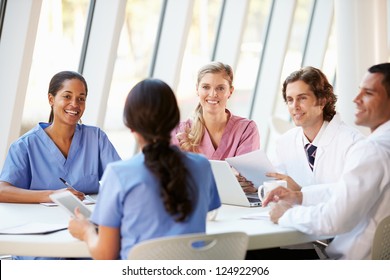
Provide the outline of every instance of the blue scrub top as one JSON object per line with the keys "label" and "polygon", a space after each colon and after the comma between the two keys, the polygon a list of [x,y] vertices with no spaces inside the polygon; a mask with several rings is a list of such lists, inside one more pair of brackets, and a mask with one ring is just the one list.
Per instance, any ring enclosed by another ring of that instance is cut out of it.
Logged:
{"label": "blue scrub top", "polygon": [[109,164],[103,176],[101,188],[96,205],[91,218],[93,222],[99,225],[116,228],[120,228],[121,238],[121,244],[120,259],[126,259],[130,250],[135,244],[145,240],[165,236],[194,233],[203,233],[206,229],[206,217],[208,212],[217,208],[221,205],[216,185],[209,161],[203,155],[183,152],[184,163],[195,185],[196,195],[194,211],[185,222],[176,222],[172,216],[165,210],[160,193],[160,184],[155,177],[144,164],[144,154],[140,153],[128,160],[113,163]]}
{"label": "blue scrub top", "polygon": [[100,129],[96,127],[77,124],[67,159],[62,153],[46,133],[44,129],[51,124],[46,123],[40,123],[22,136],[11,145],[0,176],[0,181],[4,181],[20,188],[34,190],[52,190],[64,188],[65,186],[58,178],[63,178],[77,190],[89,194],[98,192],[99,188],[99,182],[108,163],[120,160],[119,155],[105,133]]}

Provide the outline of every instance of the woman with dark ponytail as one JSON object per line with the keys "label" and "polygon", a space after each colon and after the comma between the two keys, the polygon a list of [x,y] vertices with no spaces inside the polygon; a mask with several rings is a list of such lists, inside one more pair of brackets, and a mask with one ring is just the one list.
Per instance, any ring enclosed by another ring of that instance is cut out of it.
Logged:
{"label": "woman with dark ponytail", "polygon": [[178,147],[169,145],[171,132],[179,123],[180,115],[176,99],[172,89],[163,81],[155,79],[146,79],[137,84],[130,92],[125,103],[124,114],[124,122],[134,135],[141,151],[131,159],[110,164],[107,168],[103,177],[99,197],[91,220],[100,227],[96,233],[94,225],[76,211],[76,217],[69,222],[69,231],[75,237],[86,242],[94,259],[127,259],[130,249],[138,242],[158,237],[192,233],[205,232],[206,217],[208,212],[220,207],[220,201],[211,168],[207,159],[202,155],[181,151]]}

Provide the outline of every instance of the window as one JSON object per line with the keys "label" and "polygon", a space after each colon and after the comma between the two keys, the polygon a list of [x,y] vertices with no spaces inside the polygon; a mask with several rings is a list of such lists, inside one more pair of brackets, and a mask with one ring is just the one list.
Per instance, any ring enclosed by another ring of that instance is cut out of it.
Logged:
{"label": "window", "polygon": [[84,33],[88,14],[89,0],[44,0],[42,4],[38,28],[29,80],[24,107],[21,134],[22,134],[40,122],[48,121],[50,111],[50,107],[48,103],[47,93],[50,80],[55,73],[65,70],[70,70],[77,71],[84,37]]}
{"label": "window", "polygon": [[200,67],[210,62],[217,30],[218,21],[222,4],[222,0],[195,0],[191,24],[186,47],[183,59],[181,71],[180,80],[177,91],[177,97],[181,112],[181,118],[186,119],[191,116],[198,103],[198,99],[196,95],[196,87],[197,73]]}
{"label": "window", "polygon": [[281,90],[282,84],[286,77],[291,73],[301,68],[301,65],[303,57],[304,46],[307,39],[307,32],[310,21],[311,14],[312,10],[313,0],[298,0],[296,6],[290,38],[285,57],[284,64],[280,79],[280,89],[277,95],[276,107],[275,108],[274,115],[277,115],[287,120],[290,118],[288,111],[282,96]]}
{"label": "window", "polygon": [[0,0],[0,41],[1,39],[2,28],[3,24],[5,11],[6,1],[4,1]]}
{"label": "window", "polygon": [[235,91],[228,105],[234,114],[244,117],[249,117],[250,110],[254,88],[256,83],[257,76],[264,44],[265,30],[270,10],[271,0],[251,0],[249,6],[246,26],[244,30],[243,39],[234,80]]}
{"label": "window", "polygon": [[148,73],[152,58],[159,24],[161,10],[163,1],[149,0],[127,0],[125,20],[121,33],[120,38],[108,102],[104,126],[105,131],[122,158],[127,158],[134,154],[135,142],[130,132],[123,124],[122,115],[125,99],[131,88],[138,82],[143,79],[148,77]]}

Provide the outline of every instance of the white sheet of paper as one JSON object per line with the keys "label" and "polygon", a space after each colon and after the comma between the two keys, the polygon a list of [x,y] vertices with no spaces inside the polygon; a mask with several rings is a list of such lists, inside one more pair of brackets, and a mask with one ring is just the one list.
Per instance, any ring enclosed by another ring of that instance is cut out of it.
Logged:
{"label": "white sheet of paper", "polygon": [[260,150],[257,150],[252,152],[238,156],[234,157],[226,158],[226,161],[243,176],[248,180],[252,182],[256,188],[257,188],[264,183],[262,182],[273,179],[264,175],[268,172],[276,172],[276,168],[274,167],[264,151]]}
{"label": "white sheet of paper", "polygon": [[243,219],[260,220],[270,220],[269,212],[267,211],[260,211],[262,212],[253,213],[240,217]]}
{"label": "white sheet of paper", "polygon": [[13,235],[28,234],[44,234],[56,232],[62,230],[67,229],[68,224],[55,224],[43,223],[39,223],[31,222],[33,223],[29,223],[18,225],[13,227],[2,229],[0,229],[0,234],[9,234]]}

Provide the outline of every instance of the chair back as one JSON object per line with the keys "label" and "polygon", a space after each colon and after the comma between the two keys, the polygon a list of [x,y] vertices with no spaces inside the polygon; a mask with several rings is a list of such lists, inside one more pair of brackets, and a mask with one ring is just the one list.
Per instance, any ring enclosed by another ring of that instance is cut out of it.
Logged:
{"label": "chair back", "polygon": [[378,224],[378,225],[375,232],[372,249],[372,259],[375,260],[390,260],[390,216],[389,216],[385,218]]}
{"label": "chair back", "polygon": [[158,238],[144,241],[137,244],[130,250],[128,259],[141,260],[209,260],[213,259],[220,260],[244,260],[246,253],[249,239],[247,234],[242,232],[226,232],[228,233],[212,234],[190,234]]}

